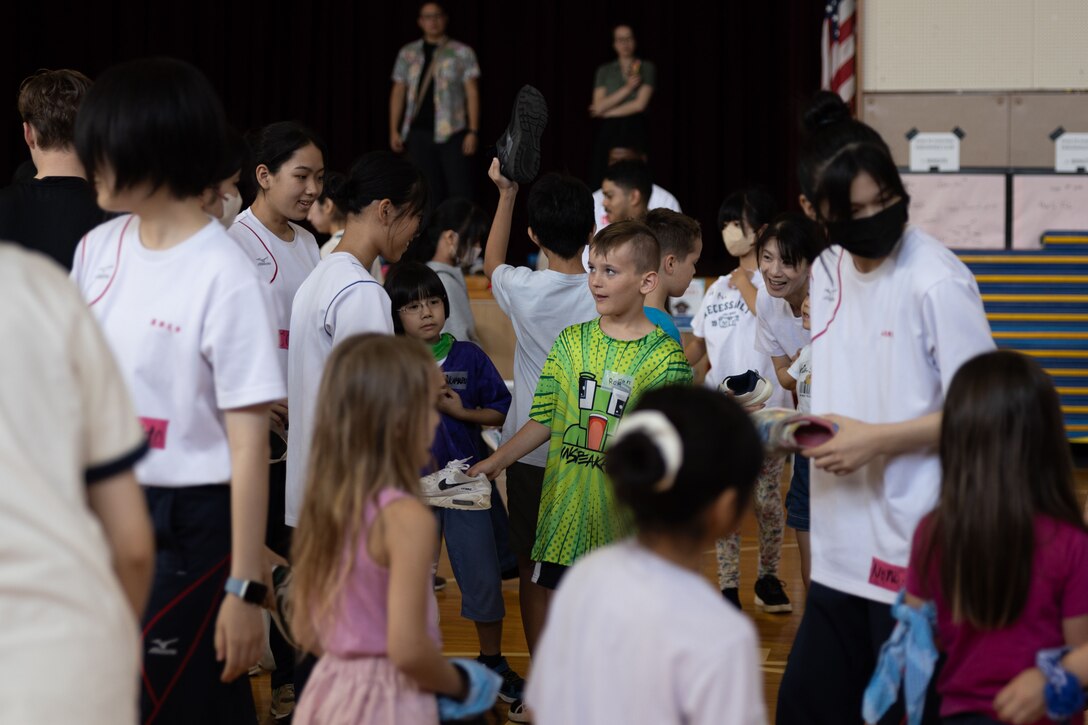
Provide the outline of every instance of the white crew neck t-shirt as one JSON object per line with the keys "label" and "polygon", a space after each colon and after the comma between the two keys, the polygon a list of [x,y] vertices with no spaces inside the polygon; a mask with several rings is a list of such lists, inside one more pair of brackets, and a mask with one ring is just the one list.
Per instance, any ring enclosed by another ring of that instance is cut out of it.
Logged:
{"label": "white crew neck t-shirt", "polygon": [[286,369],[288,356],[290,320],[292,303],[297,290],[316,266],[319,260],[320,251],[315,238],[311,233],[293,222],[287,222],[295,234],[292,242],[285,242],[261,223],[253,213],[250,207],[240,213],[228,232],[237,242],[243,251],[254,263],[270,297],[274,314],[274,341],[278,348],[285,382],[287,377]]}
{"label": "white crew neck t-shirt", "polygon": [[[500,308],[510,318],[515,334],[513,401],[502,430],[502,443],[509,441],[527,422],[537,384],[545,361],[560,332],[567,327],[594,319],[598,316],[595,303],[588,286],[588,274],[571,275],[549,270],[534,271],[529,268],[502,264],[493,271],[491,281],[493,295]],[[549,443],[545,443],[522,458],[521,463],[545,468]]]}
{"label": "white crew neck t-shirt", "polygon": [[215,219],[191,237],[167,250],[149,250],[140,243],[140,219],[126,214],[92,229],[76,249],[71,276],[100,324],[115,355],[149,439],[150,454],[136,466],[136,478],[144,485],[179,487],[230,482],[232,464],[222,411],[282,400],[286,390],[272,337],[268,334],[273,324],[269,301],[253,265]]}
{"label": "white crew neck t-shirt", "polygon": [[757,298],[757,318],[759,322],[755,346],[757,350],[771,357],[794,356],[800,349],[809,344],[811,336],[809,331],[803,328],[803,320],[801,315],[795,316],[787,300],[774,297],[767,293],[764,286]]}
{"label": "white crew neck t-shirt", "polygon": [[[769,356],[755,349],[759,321],[751,312],[740,291],[731,285],[729,274],[717,279],[708,289],[692,321],[692,334],[705,340],[710,366],[705,382],[707,386],[717,389],[725,377],[741,374],[749,370],[755,370],[775,389],[765,405],[769,407],[792,407],[792,401],[779,384]],[[766,295],[761,275],[757,272],[752,275],[752,282],[757,290],[757,309],[760,304],[760,298]]]}
{"label": "white crew neck t-shirt", "polygon": [[45,257],[6,243],[0,245],[0,327],[5,333],[4,374],[0,379],[0,526],[4,564],[0,569],[0,691],[5,723],[85,723],[97,725],[137,721],[140,639],[139,625],[112,567],[111,554],[101,523],[88,506],[88,488],[132,468],[145,449],[145,440],[120,372],[98,325],[61,267]]}
{"label": "white crew neck t-shirt", "polygon": [[573,723],[652,723],[656,725],[761,725],[766,723],[762,678],[756,648],[757,638],[751,621],[722,598],[704,577],[669,562],[630,540],[601,548],[576,563],[564,578],[554,597],[534,661],[526,697],[537,725],[567,725]]}
{"label": "white crew neck t-shirt", "polygon": [[[955,255],[933,237],[910,227],[878,269],[864,275],[856,269],[851,255],[835,245],[814,262],[810,293],[812,344],[812,374],[818,381],[812,392],[812,411],[818,415],[835,413],[870,423],[902,422],[940,411],[952,376],[965,361],[995,348],[974,277]],[[941,468],[936,449],[876,459],[849,475],[839,476],[811,467],[812,580],[835,590],[889,604],[904,584],[913,533],[920,519],[936,505]]]}
{"label": "white crew neck t-shirt", "polygon": [[290,330],[292,343],[289,352],[288,379],[288,406],[290,413],[286,478],[285,523],[291,526],[297,526],[305,489],[305,481],[318,392],[326,361],[334,346],[349,336],[370,332],[393,335],[390,298],[382,287],[353,255],[346,252],[334,252],[320,262],[296,293],[292,309]]}

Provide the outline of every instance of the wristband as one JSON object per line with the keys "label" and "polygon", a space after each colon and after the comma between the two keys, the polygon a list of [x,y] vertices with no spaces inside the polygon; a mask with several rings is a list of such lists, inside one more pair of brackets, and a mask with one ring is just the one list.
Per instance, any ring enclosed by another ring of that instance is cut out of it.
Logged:
{"label": "wristband", "polygon": [[1051,720],[1063,721],[1083,710],[1085,706],[1085,699],[1083,690],[1076,678],[1061,665],[1061,658],[1070,651],[1068,647],[1041,650],[1037,653],[1036,664],[1046,679],[1044,691],[1047,715]]}
{"label": "wristband", "polygon": [[478,135],[478,131],[474,129],[467,129],[466,133],[472,134],[474,135]]}
{"label": "wristband", "polygon": [[260,605],[264,602],[267,595],[268,589],[266,585],[260,582],[241,579],[229,576],[225,583],[224,592],[235,595],[247,603]]}

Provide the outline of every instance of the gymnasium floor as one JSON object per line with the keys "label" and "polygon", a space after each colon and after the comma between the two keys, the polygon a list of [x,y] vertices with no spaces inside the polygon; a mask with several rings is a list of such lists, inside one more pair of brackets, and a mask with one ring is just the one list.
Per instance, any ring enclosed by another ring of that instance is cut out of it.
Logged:
{"label": "gymnasium floor", "polygon": [[[741,584],[740,595],[743,609],[754,621],[758,634],[769,722],[774,722],[777,693],[787,657],[803,611],[804,593],[796,544],[791,529],[786,530],[779,575],[794,606],[792,614],[766,614],[755,610],[752,587],[758,566],[757,528],[754,516],[750,512],[742,525]],[[478,653],[475,631],[470,622],[460,618],[460,592],[450,570],[444,550],[438,572],[448,580],[447,588],[437,594],[444,648],[446,656],[475,657]],[[504,582],[504,598],[507,611],[504,628],[503,651],[513,668],[524,675],[528,673],[528,655],[523,636],[517,596],[517,581]],[[273,725],[276,721],[267,715],[269,699],[269,675],[263,674],[251,680],[262,725]],[[715,554],[712,550],[706,553],[703,568],[705,576],[717,587]],[[1088,493],[1088,468],[1082,466],[1076,473],[1079,499],[1083,503]]]}

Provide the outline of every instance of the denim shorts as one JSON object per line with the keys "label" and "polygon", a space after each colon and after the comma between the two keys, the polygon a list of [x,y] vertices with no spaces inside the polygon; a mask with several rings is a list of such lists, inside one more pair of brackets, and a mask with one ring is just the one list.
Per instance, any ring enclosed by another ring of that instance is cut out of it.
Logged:
{"label": "denim shorts", "polygon": [[798,531],[806,532],[810,531],[810,500],[809,496],[810,482],[810,460],[799,453],[795,453],[790,487],[786,499],[786,508],[787,512],[786,525]]}
{"label": "denim shorts", "polygon": [[[433,508],[439,521],[453,573],[462,594],[461,616],[473,622],[493,622],[502,620],[505,615],[502,591],[501,544],[497,536],[491,510],[460,510],[444,508]],[[502,501],[492,482],[492,506],[502,506]]]}

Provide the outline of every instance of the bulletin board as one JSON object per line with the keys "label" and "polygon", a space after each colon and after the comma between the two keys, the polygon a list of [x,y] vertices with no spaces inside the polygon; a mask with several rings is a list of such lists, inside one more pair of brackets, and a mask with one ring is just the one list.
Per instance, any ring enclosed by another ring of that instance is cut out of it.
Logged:
{"label": "bulletin board", "polygon": [[910,224],[919,227],[949,247],[960,249],[1004,249],[1006,245],[1006,174],[956,173],[919,174],[903,173],[902,177],[911,199],[909,214]]}
{"label": "bulletin board", "polygon": [[1025,174],[1019,173],[1013,176],[1012,202],[1013,206],[1012,242],[1015,249],[1039,249],[1041,245],[1041,235],[1048,230],[1088,231],[1088,175],[1042,174]]}

